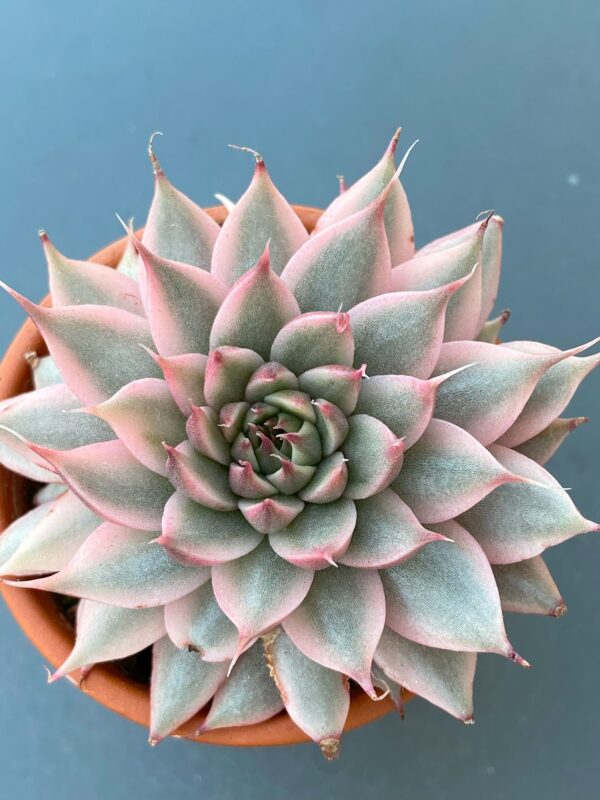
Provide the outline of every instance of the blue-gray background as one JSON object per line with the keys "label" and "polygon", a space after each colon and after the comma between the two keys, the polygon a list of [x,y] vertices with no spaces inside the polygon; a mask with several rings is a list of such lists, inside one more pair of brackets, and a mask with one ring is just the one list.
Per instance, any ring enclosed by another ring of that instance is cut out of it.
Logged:
{"label": "blue-gray background", "polygon": [[[600,70],[600,7],[589,0],[507,0],[483,3],[469,0],[246,2],[53,2],[22,0],[1,5],[0,275],[30,297],[41,297],[47,283],[35,231],[43,225],[67,254],[82,258],[121,234],[113,212],[143,219],[152,187],[144,144],[156,127],[168,134],[156,146],[172,181],[206,205],[217,190],[237,197],[250,177],[251,163],[224,146],[231,141],[261,149],[280,188],[292,201],[324,205],[335,192],[337,171],[353,179],[371,165],[398,124],[405,125],[405,141],[422,138],[405,171],[419,243],[471,222],[478,211],[494,207],[507,218],[504,278],[499,307],[512,307],[509,335],[572,346],[599,334],[600,172],[598,150]],[[547,556],[571,610],[563,620],[511,617],[508,627],[516,648],[535,664],[528,673],[497,657],[480,658],[476,691],[477,725],[466,728],[420,700],[410,704],[405,723],[391,717],[347,736],[341,761],[327,765],[314,746],[263,750],[218,749],[172,740],[148,749],[144,730],[109,713],[65,683],[47,688],[41,660],[2,606],[0,610],[0,779],[3,797],[57,800],[136,797],[220,800],[271,797],[470,799],[541,796],[549,800],[598,797],[600,728],[598,582],[600,551],[593,535],[568,543]],[[552,465],[586,515],[600,518],[598,483],[599,419],[576,433]],[[8,299],[0,298],[0,344],[5,348],[23,316]],[[581,391],[572,411],[596,416],[600,382],[594,375]]]}

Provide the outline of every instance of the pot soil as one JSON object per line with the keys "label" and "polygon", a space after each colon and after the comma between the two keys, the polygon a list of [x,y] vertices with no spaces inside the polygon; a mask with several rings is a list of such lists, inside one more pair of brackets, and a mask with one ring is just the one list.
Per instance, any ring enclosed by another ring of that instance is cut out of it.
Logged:
{"label": "pot soil", "polygon": [[[51,667],[56,668],[63,663],[73,646],[74,632],[72,625],[60,608],[55,596],[45,592],[1,585],[0,591],[17,622]],[[115,664],[97,664],[82,681],[79,671],[72,673],[68,679],[99,703],[131,720],[148,727],[149,719],[149,687],[130,678]],[[259,746],[286,745],[308,741],[308,737],[298,729],[285,712],[257,725],[215,730],[199,736],[194,735],[205,715],[201,712],[179,729],[175,735],[192,740],[212,744],[240,746]],[[43,339],[31,321],[27,320],[11,344],[0,366],[0,401],[31,389],[30,368],[25,359],[26,352],[34,351],[41,355],[48,353]],[[0,466],[0,530],[4,530],[13,520],[31,508],[33,484]],[[392,710],[391,702],[387,699],[374,703],[363,691],[353,694],[345,730],[351,730],[379,718]],[[126,245],[126,237],[109,245],[94,255],[90,260],[115,267]],[[321,213],[319,209],[303,206],[294,207],[308,231],[312,230]],[[206,209],[217,222],[222,223],[226,214],[222,206]],[[47,297],[43,304],[50,304]]]}

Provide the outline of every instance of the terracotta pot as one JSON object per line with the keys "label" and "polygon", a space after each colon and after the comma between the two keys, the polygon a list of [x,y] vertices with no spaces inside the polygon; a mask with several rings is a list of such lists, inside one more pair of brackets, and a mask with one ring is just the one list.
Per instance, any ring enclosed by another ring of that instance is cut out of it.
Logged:
{"label": "terracotta pot", "polygon": [[[64,661],[73,646],[74,632],[49,593],[12,587],[1,584],[0,590],[14,617],[48,664],[55,668]],[[78,671],[68,678],[84,692],[103,705],[129,719],[146,726],[149,722],[149,688],[127,678],[117,667],[109,663],[96,666],[84,680],[80,681]],[[218,730],[199,736],[193,736],[204,716],[200,714],[180,728],[175,735],[210,744],[245,746],[287,745],[309,740],[283,711],[272,719],[256,725]],[[35,350],[39,355],[47,352],[43,339],[31,321],[27,320],[10,346],[0,366],[0,399],[8,398],[31,388],[30,369],[24,357],[25,352]],[[26,479],[0,467],[0,531],[5,529],[9,523],[29,509],[31,504],[31,485]],[[353,696],[346,726],[347,731],[366,724],[393,710],[389,699],[374,703],[361,691]],[[109,245],[93,256],[90,260],[115,267],[127,243],[124,238]],[[295,205],[296,211],[310,232],[321,214],[319,209]],[[210,215],[221,224],[227,214],[222,206],[206,209]]]}

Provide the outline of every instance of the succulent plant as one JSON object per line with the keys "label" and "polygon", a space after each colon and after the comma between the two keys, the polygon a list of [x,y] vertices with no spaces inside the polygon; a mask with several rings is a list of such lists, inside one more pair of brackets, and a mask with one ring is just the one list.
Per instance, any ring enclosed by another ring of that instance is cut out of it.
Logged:
{"label": "succulent plant", "polygon": [[477,652],[497,653],[528,667],[507,639],[502,610],[559,616],[566,608],[541,555],[546,548],[599,526],[579,514],[567,493],[542,466],[580,419],[559,419],[581,380],[600,362],[600,355],[577,356],[591,344],[564,351],[531,341],[497,342],[506,314],[491,320],[500,272],[503,220],[492,214],[415,252],[410,208],[394,162],[397,134],[375,167],[330,204],[311,235],[274,185],[259,154],[249,189],[231,209],[222,227],[168,181],[150,145],[156,190],[141,241],[131,232],[118,269],[67,259],[41,234],[49,270],[52,307],[36,305],[8,288],[41,331],[51,355],[30,354],[35,389],[4,402],[0,408],[0,457],[5,466],[43,484],[32,510],[14,522],[0,538],[0,572],[10,584],[79,598],[75,649],[51,679],[153,646],[150,741],[155,744],[211,702],[201,730],[257,723],[285,710],[330,759],[336,755],[350,703],[350,680],[375,700],[389,694],[400,709],[405,688],[466,722],[473,721],[472,688]]}

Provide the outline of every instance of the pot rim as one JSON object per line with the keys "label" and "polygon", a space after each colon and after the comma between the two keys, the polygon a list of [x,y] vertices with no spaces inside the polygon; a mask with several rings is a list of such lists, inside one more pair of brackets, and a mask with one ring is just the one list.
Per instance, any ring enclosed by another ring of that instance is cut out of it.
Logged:
{"label": "pot rim", "polygon": [[[73,630],[48,592],[0,585],[0,592],[18,624],[46,661],[55,668],[62,664],[73,647],[74,639]],[[136,723],[149,727],[149,687],[129,679],[113,664],[109,662],[96,665],[83,680],[79,670],[67,676],[68,680],[100,704]],[[296,726],[285,711],[266,721],[252,725],[219,729],[198,736],[194,734],[207,714],[204,709],[179,728],[172,736],[214,745],[251,746],[287,745],[310,741],[309,737]],[[0,400],[13,396],[31,388],[30,369],[24,357],[25,352],[34,351],[41,355],[47,351],[44,341],[31,320],[27,319],[10,345],[0,365]],[[0,466],[0,532],[29,508],[26,498],[27,480]],[[389,713],[393,707],[388,698],[375,702],[362,692],[352,696],[345,731],[360,727]],[[90,261],[115,267],[128,242],[126,236],[108,245],[91,257]],[[310,233],[323,210],[295,204],[294,209]],[[220,225],[228,214],[222,205],[205,209]],[[49,305],[48,295],[42,302]]]}

